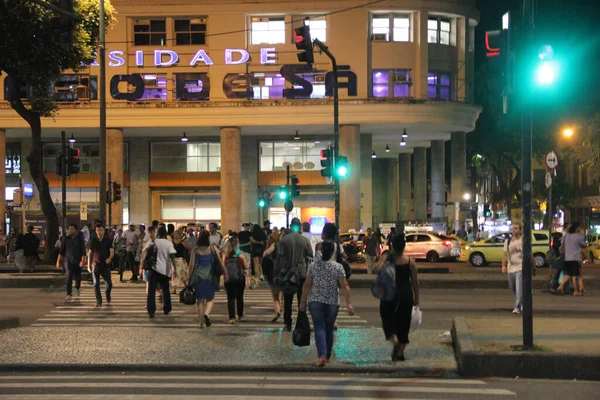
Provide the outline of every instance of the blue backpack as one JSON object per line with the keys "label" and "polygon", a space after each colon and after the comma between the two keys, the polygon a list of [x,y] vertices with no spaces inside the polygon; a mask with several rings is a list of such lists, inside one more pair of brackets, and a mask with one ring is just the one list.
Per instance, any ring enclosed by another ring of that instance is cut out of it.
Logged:
{"label": "blue backpack", "polygon": [[391,262],[387,260],[379,272],[375,281],[371,289],[373,296],[383,301],[392,301],[397,297],[396,274],[395,265]]}

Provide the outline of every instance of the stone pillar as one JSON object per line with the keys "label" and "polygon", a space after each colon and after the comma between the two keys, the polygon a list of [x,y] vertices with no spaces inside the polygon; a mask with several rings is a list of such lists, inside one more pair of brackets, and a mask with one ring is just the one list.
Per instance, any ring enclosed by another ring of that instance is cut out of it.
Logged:
{"label": "stone pillar", "polygon": [[[106,150],[107,174],[111,173],[111,180],[120,184],[124,193],[123,166],[123,131],[119,128],[108,128],[106,136]],[[106,213],[107,219],[106,223],[119,226],[120,227],[123,223],[123,200],[112,203],[112,217],[111,221],[108,221],[108,204]],[[130,199],[130,206],[132,203]],[[99,195],[103,195],[101,192]]]}
{"label": "stone pillar", "polygon": [[373,164],[372,153],[372,134],[364,134],[360,136],[360,179],[361,201],[361,226],[364,230],[373,225],[373,189],[372,168]]}
{"label": "stone pillar", "polygon": [[[386,216],[386,222],[391,222],[396,221],[398,216],[399,188],[399,183],[398,158],[390,159],[386,159],[387,167],[387,171],[382,178],[384,180],[387,187],[387,193]],[[374,194],[379,195],[375,190]]]}
{"label": "stone pillar", "polygon": [[[242,147],[245,151],[241,153],[241,183],[240,187],[241,193],[241,222],[257,222],[262,225],[263,221],[259,220],[258,203],[258,171],[259,167],[258,158],[258,141],[257,137],[245,137],[241,139]],[[266,213],[263,219],[267,219]]]}
{"label": "stone pillar", "polygon": [[[2,220],[0,225],[0,229],[5,230],[7,229],[5,224],[6,218],[6,201],[5,197],[6,179],[6,171],[3,166],[0,170],[0,217]],[[0,159],[4,161],[6,157],[6,133],[4,129],[0,128]]]}
{"label": "stone pillar", "polygon": [[[466,191],[466,180],[467,176],[466,171],[466,132],[452,132],[451,137],[451,196],[452,202],[457,202],[464,201],[463,197]],[[454,221],[454,227],[458,230],[457,226],[462,222],[460,221]]]}
{"label": "stone pillar", "polygon": [[414,182],[414,218],[417,220],[427,220],[427,208],[428,204],[427,199],[427,164],[426,149],[422,147],[414,148],[413,160]]}
{"label": "stone pillar", "polygon": [[411,218],[411,154],[405,153],[401,153],[399,156],[399,163],[398,167],[399,171],[399,221],[409,221]]}
{"label": "stone pillar", "polygon": [[445,214],[445,206],[440,206],[436,204],[445,202],[445,145],[443,140],[432,141],[431,154],[431,202],[432,218],[443,218]]}
{"label": "stone pillar", "polygon": [[415,67],[412,72],[413,76],[414,90],[413,94],[416,99],[428,100],[428,79],[427,81],[429,67],[428,66],[429,57],[428,32],[428,12],[423,10],[414,13],[413,33],[415,45],[414,47],[416,52],[415,57]]}
{"label": "stone pillar", "polygon": [[361,186],[361,155],[360,148],[361,142],[359,125],[342,125],[340,128],[340,155],[348,157],[348,174],[340,183],[340,226],[341,232],[345,232],[350,229],[354,229],[358,230],[360,228]]}
{"label": "stone pillar", "polygon": [[242,178],[241,167],[241,135],[239,127],[223,127],[221,130],[221,164],[220,185],[221,207],[221,232],[227,232],[230,230],[238,231],[241,224],[241,197],[240,183]]}
{"label": "stone pillar", "polygon": [[146,138],[136,138],[129,142],[129,180],[130,184],[129,191],[129,221],[132,221],[139,225],[140,224],[150,225],[153,218],[151,218],[151,190],[149,186],[150,160],[150,141]]}

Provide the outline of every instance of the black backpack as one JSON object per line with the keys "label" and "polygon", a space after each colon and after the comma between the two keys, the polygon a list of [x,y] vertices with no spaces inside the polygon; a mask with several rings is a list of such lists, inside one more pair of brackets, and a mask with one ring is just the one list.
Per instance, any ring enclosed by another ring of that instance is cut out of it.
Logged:
{"label": "black backpack", "polygon": [[152,270],[154,269],[156,265],[157,255],[157,248],[155,244],[154,243],[150,245],[149,245],[147,249],[146,250],[146,255],[143,267],[143,270]]}
{"label": "black backpack", "polygon": [[350,266],[346,261],[343,256],[341,252],[341,247],[337,242],[336,245],[336,261],[343,266],[347,280],[349,280],[352,274],[352,270]]}

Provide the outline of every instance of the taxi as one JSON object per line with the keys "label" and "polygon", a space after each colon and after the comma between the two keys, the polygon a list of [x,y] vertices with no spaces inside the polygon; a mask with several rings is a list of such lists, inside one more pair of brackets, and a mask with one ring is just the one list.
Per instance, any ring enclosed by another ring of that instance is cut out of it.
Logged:
{"label": "taxi", "polygon": [[[512,232],[504,232],[496,235],[488,239],[481,240],[477,242],[465,245],[461,252],[459,260],[464,262],[468,262],[472,265],[476,267],[487,265],[491,263],[501,263],[503,255],[505,241],[512,237]],[[545,254],[549,248],[549,231],[532,231],[532,249],[536,268],[542,267],[546,264]]]}
{"label": "taxi", "polygon": [[597,259],[600,259],[600,235],[597,233],[591,233],[586,236],[587,246],[584,250],[586,256],[590,262],[592,262]]}

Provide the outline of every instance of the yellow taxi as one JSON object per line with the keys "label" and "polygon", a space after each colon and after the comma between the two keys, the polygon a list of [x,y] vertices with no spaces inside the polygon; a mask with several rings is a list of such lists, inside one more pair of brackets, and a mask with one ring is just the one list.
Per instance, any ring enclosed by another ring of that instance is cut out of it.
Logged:
{"label": "yellow taxi", "polygon": [[600,259],[600,235],[597,233],[591,233],[586,236],[588,246],[584,250],[586,256],[590,262],[592,262],[597,259]]}
{"label": "yellow taxi", "polygon": [[[460,261],[467,262],[476,267],[487,265],[491,263],[501,263],[503,255],[505,241],[512,237],[512,232],[505,232],[496,235],[488,239],[481,240],[477,242],[468,244],[461,250]],[[534,258],[535,266],[539,268],[545,266],[545,254],[549,248],[549,231],[532,231],[532,249]]]}

